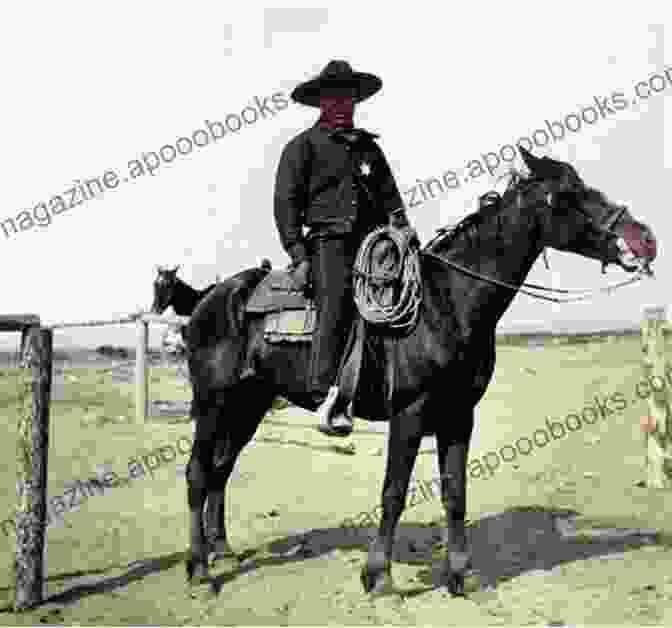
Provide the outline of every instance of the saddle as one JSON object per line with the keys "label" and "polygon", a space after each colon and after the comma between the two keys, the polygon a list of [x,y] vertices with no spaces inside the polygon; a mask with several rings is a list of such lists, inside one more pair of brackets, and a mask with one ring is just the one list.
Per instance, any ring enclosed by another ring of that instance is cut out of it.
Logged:
{"label": "saddle", "polygon": [[[247,316],[264,317],[264,339],[270,343],[311,343],[316,321],[316,311],[312,299],[306,297],[303,292],[295,290],[290,273],[286,271],[270,271],[258,285],[246,303],[245,312]],[[360,373],[366,350],[363,344],[364,333],[363,320],[359,320],[352,327],[342,358],[343,362],[339,379],[339,387],[345,398],[353,401],[360,378]],[[247,361],[242,373],[254,372],[248,355]]]}
{"label": "saddle", "polygon": [[290,273],[282,270],[270,271],[253,292],[246,304],[245,310],[247,314],[265,316],[264,337],[269,342],[311,342],[314,329],[316,316],[315,309],[312,299],[308,299],[303,292],[295,290]]}
{"label": "saddle", "polygon": [[[388,405],[394,385],[393,364],[381,369],[386,345],[397,341],[385,331],[371,333],[369,324],[360,314],[355,320],[351,328],[341,360],[338,379],[339,389],[345,399],[353,402],[353,412],[362,411],[358,416],[383,417],[390,415]],[[250,296],[245,305],[245,316],[263,317],[264,337],[268,343],[311,343],[316,324],[316,309],[310,294],[295,290],[290,272],[282,270],[269,270]],[[355,267],[355,276],[358,268],[364,268],[375,276],[397,276],[400,260],[394,247],[383,239],[374,247],[361,247]],[[391,307],[398,298],[399,287],[385,280],[371,287],[371,298],[383,309]],[[248,364],[243,369],[243,373],[254,372],[248,358]]]}
{"label": "saddle", "polygon": [[[265,339],[269,342],[311,342],[316,322],[316,310],[310,292],[298,291],[294,287],[290,272],[283,270],[269,270],[267,274],[253,291],[245,306],[246,315],[265,316],[264,333]],[[364,242],[360,248],[357,262],[368,270],[383,276],[394,276],[399,270],[400,261],[390,239],[377,240],[375,246],[366,248]],[[377,306],[388,310],[398,296],[399,286],[384,281],[378,285],[372,285],[371,295]],[[269,269],[270,263],[264,268]]]}

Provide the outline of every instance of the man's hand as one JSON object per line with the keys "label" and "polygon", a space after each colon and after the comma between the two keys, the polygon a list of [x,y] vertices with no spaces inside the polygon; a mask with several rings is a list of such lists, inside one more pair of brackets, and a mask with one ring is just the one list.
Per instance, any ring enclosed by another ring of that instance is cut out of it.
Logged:
{"label": "man's hand", "polygon": [[389,214],[389,226],[400,230],[404,232],[409,242],[410,242],[420,247],[420,241],[416,230],[411,226],[404,209],[402,208]]}
{"label": "man's hand", "polygon": [[308,282],[310,267],[310,262],[306,259],[299,263],[293,271],[292,270],[291,276],[294,288],[297,292],[302,292],[306,286]]}
{"label": "man's hand", "polygon": [[402,208],[400,208],[389,214],[388,223],[389,226],[401,229],[402,228],[410,226],[405,210]]}

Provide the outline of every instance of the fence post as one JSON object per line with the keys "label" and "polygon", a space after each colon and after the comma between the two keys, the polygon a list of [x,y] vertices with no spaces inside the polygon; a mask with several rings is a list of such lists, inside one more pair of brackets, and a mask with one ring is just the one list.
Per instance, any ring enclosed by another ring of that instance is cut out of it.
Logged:
{"label": "fence post", "polygon": [[644,307],[642,326],[643,356],[643,370],[652,392],[648,399],[649,413],[655,428],[646,435],[646,465],[647,487],[672,489],[672,418],[668,376],[672,375],[669,364],[666,359],[666,351],[664,329],[667,319],[666,307]]}
{"label": "fence post", "polygon": [[26,351],[28,336],[32,327],[29,326],[22,328],[21,333],[20,349],[19,353],[20,359],[21,361]]}
{"label": "fence post", "polygon": [[18,472],[17,483],[18,506],[16,516],[16,552],[14,572],[16,586],[14,604],[15,611],[25,610],[40,604],[43,599],[44,560],[47,504],[47,472],[49,425],[49,407],[51,386],[53,338],[52,331],[38,326],[31,326],[22,335],[23,352],[21,356],[21,377],[19,393],[19,407],[17,449]]}
{"label": "fence post", "polygon": [[148,388],[147,365],[148,335],[148,323],[143,320],[139,317],[136,322],[137,328],[137,338],[136,357],[135,374],[136,396],[136,421],[143,424],[148,413]]}

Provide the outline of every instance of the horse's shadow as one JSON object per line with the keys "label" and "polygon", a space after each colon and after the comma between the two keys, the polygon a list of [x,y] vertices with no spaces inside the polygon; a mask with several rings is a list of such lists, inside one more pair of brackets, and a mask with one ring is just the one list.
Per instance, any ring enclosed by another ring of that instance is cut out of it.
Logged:
{"label": "horse's shadow", "polygon": [[[572,533],[571,518],[576,512],[540,508],[513,508],[501,513],[486,516],[475,522],[467,529],[472,555],[472,573],[478,576],[478,589],[495,587],[498,583],[535,570],[550,570],[564,564],[595,557],[612,555],[616,559],[625,551],[655,542],[655,532],[633,530],[610,534],[603,532],[598,538]],[[219,574],[215,564],[211,586],[215,593],[242,574],[272,565],[295,563],[329,555],[333,552],[365,551],[376,530],[374,528],[338,528],[314,529],[299,535],[285,536],[259,548],[245,551],[238,558],[238,567]],[[397,528],[393,561],[423,567],[416,576],[423,586],[397,592],[405,596],[414,596],[441,586],[441,562],[440,553],[443,528],[438,525],[425,526],[402,524]],[[167,570],[184,561],[186,553],[178,552],[170,555],[136,562],[125,574],[113,577],[91,573],[64,574],[50,578],[56,580],[72,579],[64,591],[46,598],[44,604],[68,604],[89,595],[112,591],[151,574]]]}
{"label": "horse's shadow", "polygon": [[[468,527],[468,537],[472,555],[472,574],[478,576],[478,589],[494,588],[498,583],[535,570],[548,571],[564,564],[599,556],[621,557],[625,551],[657,542],[655,531],[630,530],[602,527],[596,531],[596,537],[573,530],[572,519],[578,512],[536,508],[512,508],[502,513],[485,516]],[[213,584],[216,592],[238,574],[271,565],[296,562],[322,556],[334,551],[366,550],[376,531],[372,528],[332,528],[312,530],[301,535],[288,536],[270,543],[265,551],[251,550],[247,552],[237,573],[228,573],[215,577]],[[423,566],[417,577],[424,587],[398,593],[409,596],[442,586],[442,544],[443,527],[438,525],[426,526],[402,524],[397,527],[393,557],[394,562]]]}

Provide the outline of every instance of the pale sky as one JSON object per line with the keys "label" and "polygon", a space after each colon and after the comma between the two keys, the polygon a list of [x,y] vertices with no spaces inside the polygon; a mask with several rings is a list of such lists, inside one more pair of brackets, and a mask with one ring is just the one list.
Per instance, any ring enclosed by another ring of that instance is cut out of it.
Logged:
{"label": "pale sky", "polygon": [[[358,70],[376,73],[383,79],[383,90],[358,108],[356,123],[377,133],[402,191],[448,170],[462,170],[468,161],[544,126],[544,120],[560,119],[620,89],[631,99],[635,83],[672,66],[672,46],[664,47],[664,25],[671,14],[668,3],[558,3],[520,2],[426,3],[339,2],[336,9],[294,2],[291,9],[278,4],[206,2],[61,2],[4,3],[0,11],[0,52],[3,58],[3,194],[0,222],[111,168],[126,176],[128,162],[204,127],[204,120],[221,120],[278,91],[287,95],[298,82],[319,72],[330,59],[346,59]],[[269,257],[276,267],[289,262],[279,243],[272,215],[273,184],[280,152],[287,141],[316,120],[316,111],[293,103],[286,108],[158,168],[153,176],[143,176],[56,216],[48,224],[0,238],[3,313],[36,312],[47,322],[111,318],[151,305],[154,264],[182,264],[181,278],[199,288]],[[664,242],[670,227],[670,131],[672,83],[661,92],[536,152],[572,162],[584,179],[616,201],[629,203],[632,213],[652,226],[660,242],[655,279],[582,304],[554,305],[519,295],[500,325],[533,321],[546,328],[575,321],[637,321],[643,304],[668,304],[670,296],[666,275],[671,263]],[[410,210],[408,215],[425,242],[438,227],[474,210],[473,199],[493,186],[502,169],[491,178],[484,176]],[[549,272],[540,259],[527,280],[570,289],[599,286],[625,278],[616,267],[603,276],[598,263],[551,250]],[[112,327],[58,333],[56,340],[93,343],[118,342],[120,336]],[[133,342],[133,329],[129,326],[123,336]],[[0,345],[16,339],[2,333]]]}

